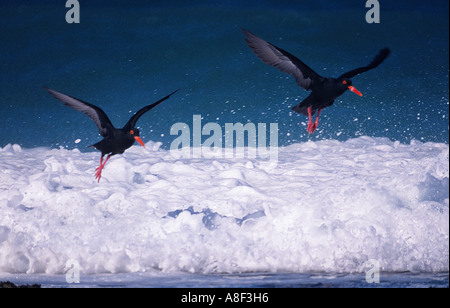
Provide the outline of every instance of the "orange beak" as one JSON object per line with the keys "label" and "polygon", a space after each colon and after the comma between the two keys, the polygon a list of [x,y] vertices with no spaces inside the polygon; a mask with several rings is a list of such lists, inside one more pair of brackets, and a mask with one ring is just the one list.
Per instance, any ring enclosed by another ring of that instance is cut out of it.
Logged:
{"label": "orange beak", "polygon": [[348,89],[354,93],[360,96],[363,96],[363,94],[354,87],[353,86],[349,86]]}
{"label": "orange beak", "polygon": [[140,143],[145,149],[145,145],[142,140],[139,136],[136,136],[134,137],[137,142]]}

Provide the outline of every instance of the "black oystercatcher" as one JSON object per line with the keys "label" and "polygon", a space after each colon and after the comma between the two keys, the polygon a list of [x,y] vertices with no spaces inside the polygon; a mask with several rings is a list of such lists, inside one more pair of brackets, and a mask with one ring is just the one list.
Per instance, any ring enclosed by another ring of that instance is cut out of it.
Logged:
{"label": "black oystercatcher", "polygon": [[[304,101],[292,108],[295,112],[310,116],[307,130],[310,135],[317,129],[320,113],[323,108],[333,105],[336,98],[343,94],[346,90],[350,90],[358,95],[363,96],[352,84],[351,78],[367,71],[375,68],[383,62],[390,54],[390,50],[387,48],[380,50],[378,54],[368,66],[358,68],[343,74],[337,78],[328,78],[320,76],[300,60],[286,51],[271,44],[265,41],[249,31],[242,29],[246,37],[246,41],[248,45],[259,58],[264,62],[279,69],[284,72],[294,76],[298,85],[306,90],[311,90],[312,92]],[[312,115],[316,114],[314,113],[318,110],[317,118],[313,124],[312,120]]]}
{"label": "black oystercatcher", "polygon": [[[94,147],[101,151],[100,166],[96,168],[96,180],[100,181],[102,170],[110,157],[116,154],[121,154],[133,145],[135,141],[139,142],[144,148],[145,146],[139,135],[139,130],[135,128],[136,123],[143,114],[155,107],[162,102],[166,100],[179,90],[175,91],[167,96],[152,104],[144,107],[134,114],[122,129],[115,129],[111,122],[103,110],[96,106],[91,104],[47,88],[45,88],[49,93],[69,107],[76,110],[84,113],[94,121],[101,135],[104,139],[89,147]],[[109,154],[104,162],[103,157],[107,154]]]}

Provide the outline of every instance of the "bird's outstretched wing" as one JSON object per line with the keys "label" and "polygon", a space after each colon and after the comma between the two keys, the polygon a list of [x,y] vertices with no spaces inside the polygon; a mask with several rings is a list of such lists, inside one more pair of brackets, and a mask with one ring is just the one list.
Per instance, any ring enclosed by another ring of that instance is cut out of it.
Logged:
{"label": "bird's outstretched wing", "polygon": [[125,130],[129,130],[134,128],[139,118],[145,113],[158,105],[169,98],[172,95],[179,91],[179,89],[178,89],[165,97],[154,103],[150,105],[144,107],[138,111],[134,114],[123,128]]}
{"label": "bird's outstretched wing", "polygon": [[246,41],[248,45],[259,58],[264,62],[279,69],[283,72],[293,75],[296,80],[298,85],[307,90],[310,90],[314,84],[316,82],[323,78],[300,60],[286,51],[271,44],[245,29],[242,30],[246,37]]}
{"label": "bird's outstretched wing", "polygon": [[99,131],[101,136],[106,137],[108,131],[112,131],[114,128],[111,122],[103,110],[96,106],[73,97],[63,94],[51,89],[44,87],[48,92],[65,105],[73,109],[81,112],[85,114],[92,119],[95,123]]}
{"label": "bird's outstretched wing", "polygon": [[382,48],[377,55],[368,66],[358,68],[343,74],[338,78],[347,78],[351,79],[355,76],[375,68],[381,64],[389,55],[391,51],[390,50],[389,48]]}

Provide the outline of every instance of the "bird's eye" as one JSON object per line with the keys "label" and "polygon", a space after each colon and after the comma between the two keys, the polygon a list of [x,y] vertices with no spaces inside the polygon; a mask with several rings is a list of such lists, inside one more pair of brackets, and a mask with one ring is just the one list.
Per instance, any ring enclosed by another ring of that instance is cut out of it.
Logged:
{"label": "bird's eye", "polygon": [[130,130],[130,134],[133,135],[134,135],[134,131],[132,130]]}
{"label": "bird's eye", "polygon": [[346,85],[347,83],[346,79],[345,81],[344,79],[343,84]]}

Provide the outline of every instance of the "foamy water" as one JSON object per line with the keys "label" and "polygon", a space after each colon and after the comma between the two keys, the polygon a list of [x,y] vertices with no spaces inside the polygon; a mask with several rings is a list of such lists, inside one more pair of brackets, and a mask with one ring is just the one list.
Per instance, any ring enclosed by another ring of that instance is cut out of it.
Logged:
{"label": "foamy water", "polygon": [[0,273],[65,274],[67,260],[78,260],[82,274],[133,273],[150,271],[203,273],[276,272],[364,272],[366,260],[379,260],[383,272],[449,272],[449,148],[447,144],[414,142],[403,144],[383,138],[360,137],[343,142],[328,140],[295,144],[278,149],[278,164],[271,169],[259,158],[182,158],[160,148],[160,144],[149,142],[146,149],[136,146],[110,160],[106,166],[100,184],[94,180],[94,170],[99,160],[99,153],[83,153],[77,150],[39,148],[23,149],[17,145],[8,145],[0,149]]}

